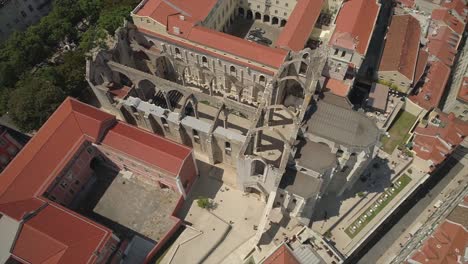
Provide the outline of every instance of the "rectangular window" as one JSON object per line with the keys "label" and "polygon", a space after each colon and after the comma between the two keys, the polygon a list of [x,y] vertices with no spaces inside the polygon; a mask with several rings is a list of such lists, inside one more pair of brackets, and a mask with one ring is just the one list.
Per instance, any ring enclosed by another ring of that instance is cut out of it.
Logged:
{"label": "rectangular window", "polygon": [[66,181],[62,181],[60,184],[60,186],[64,189],[66,189],[68,187],[68,183]]}
{"label": "rectangular window", "polygon": [[225,142],[225,151],[226,155],[230,156],[231,155],[231,151],[232,151],[230,142]]}
{"label": "rectangular window", "polygon": [[342,51],[341,57],[344,57],[346,55],[346,51]]}

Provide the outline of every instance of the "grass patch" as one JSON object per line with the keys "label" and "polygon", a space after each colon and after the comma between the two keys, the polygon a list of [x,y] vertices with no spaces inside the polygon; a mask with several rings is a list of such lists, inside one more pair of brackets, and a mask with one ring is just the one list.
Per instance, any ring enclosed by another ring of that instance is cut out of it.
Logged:
{"label": "grass patch", "polygon": [[391,154],[397,146],[403,144],[410,136],[409,132],[411,128],[416,121],[417,117],[405,111],[401,111],[396,118],[393,124],[389,130],[390,137],[382,137],[381,140],[382,146],[384,151]]}
{"label": "grass patch", "polygon": [[369,208],[354,221],[351,225],[346,228],[345,232],[350,238],[354,238],[378,213],[396,196],[397,196],[399,192],[405,188],[411,180],[410,176],[404,174],[394,182],[392,187],[387,188]]}

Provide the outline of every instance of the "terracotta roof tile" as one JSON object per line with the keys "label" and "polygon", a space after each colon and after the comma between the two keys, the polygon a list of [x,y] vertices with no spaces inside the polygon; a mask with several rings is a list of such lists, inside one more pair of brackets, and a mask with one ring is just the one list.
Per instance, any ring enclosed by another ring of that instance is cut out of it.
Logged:
{"label": "terracotta roof tile", "polygon": [[439,61],[435,61],[430,65],[428,74],[426,77],[425,82],[419,90],[417,94],[409,97],[410,100],[427,110],[430,110],[438,106],[442,97],[444,91],[446,87],[450,74],[450,68],[441,62]]}
{"label": "terracotta roof tile", "polygon": [[170,173],[174,176],[177,176],[186,159],[191,155],[191,149],[189,148],[156,135],[134,127],[121,122],[120,122],[108,132],[102,142],[102,144],[110,147],[149,164],[157,165],[160,168]]}
{"label": "terracotta roof tile", "polygon": [[332,78],[328,78],[326,81],[325,86],[328,90],[334,94],[342,97],[346,97],[348,94],[350,89],[350,85],[345,84],[343,81],[340,81]]}
{"label": "terracotta roof tile", "polygon": [[462,35],[465,29],[465,23],[453,15],[449,9],[444,8],[441,8],[433,10],[431,17],[434,21],[438,21],[448,26],[455,32],[460,35]]}
{"label": "terracotta roof tile", "polygon": [[427,43],[428,52],[432,55],[436,57],[447,65],[452,66],[454,62],[457,51],[458,46],[461,39],[458,35],[451,30],[448,26],[443,26],[432,30],[428,37],[429,42]]}
{"label": "terracotta roof tile", "polygon": [[[374,29],[378,14],[381,6],[374,0],[351,0],[349,1],[345,1],[337,17],[335,30],[330,41],[330,45],[335,45],[343,47],[343,48],[356,50],[360,55],[365,55]],[[351,41],[354,45],[349,45]]]}
{"label": "terracotta roof tile", "polygon": [[412,255],[411,259],[420,263],[434,264],[457,263],[459,258],[463,258],[465,249],[468,242],[468,231],[461,226],[447,221],[444,221],[434,232],[432,236],[428,238],[417,252]]}
{"label": "terracotta roof tile", "polygon": [[277,47],[289,49],[295,51],[299,51],[303,49],[313,30],[316,22],[320,14],[321,10],[324,0],[298,0],[295,7],[293,11],[290,15],[286,25],[280,34],[275,44]]}
{"label": "terracotta roof tile", "polygon": [[262,264],[300,264],[300,263],[295,257],[287,245],[284,244],[281,246],[263,261]]}
{"label": "terracotta roof tile", "polygon": [[460,86],[460,88],[458,94],[458,98],[466,102],[468,102],[468,76],[466,77],[464,77],[462,82]]}
{"label": "terracotta roof tile", "polygon": [[468,16],[468,9],[467,5],[466,0],[448,0],[450,1],[444,0],[442,4],[442,6],[448,9],[452,9],[456,12],[457,12],[459,16],[463,18],[466,23]]}
{"label": "terracotta roof tile", "polygon": [[419,23],[416,18],[410,15],[398,15],[393,17],[388,31],[384,50],[378,71],[398,71],[412,81],[414,76],[419,48],[421,31]]}
{"label": "terracotta roof tile", "polygon": [[420,80],[426,69],[429,56],[429,53],[423,50],[420,50],[417,61],[417,63],[415,71],[414,83],[416,83]]}

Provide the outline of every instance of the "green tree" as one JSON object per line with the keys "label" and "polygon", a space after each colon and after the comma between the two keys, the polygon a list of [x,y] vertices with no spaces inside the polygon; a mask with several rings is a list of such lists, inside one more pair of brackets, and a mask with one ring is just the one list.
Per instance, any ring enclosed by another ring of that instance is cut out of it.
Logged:
{"label": "green tree", "polygon": [[30,77],[26,79],[19,81],[17,87],[11,94],[8,106],[10,115],[13,121],[24,131],[30,131],[35,130],[42,126],[42,125],[66,97],[62,90],[50,82],[50,81],[34,77]]}
{"label": "green tree", "polygon": [[130,13],[132,9],[130,6],[118,6],[113,8],[104,10],[101,13],[98,22],[98,26],[103,29],[107,31],[108,34],[113,35],[117,29],[118,28],[123,24],[124,19],[128,19]]}

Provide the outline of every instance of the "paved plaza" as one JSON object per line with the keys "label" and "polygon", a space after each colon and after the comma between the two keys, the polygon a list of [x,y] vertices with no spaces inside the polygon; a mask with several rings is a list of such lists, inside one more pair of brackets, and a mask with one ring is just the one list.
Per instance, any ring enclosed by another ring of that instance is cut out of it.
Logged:
{"label": "paved plaza", "polygon": [[163,189],[145,184],[134,179],[130,179],[124,178],[120,172],[104,194],[94,209],[95,213],[126,227],[155,241],[159,241],[174,224],[169,217],[174,209],[180,195],[169,189]]}
{"label": "paved plaza", "polygon": [[[222,168],[198,162],[200,175],[178,216],[187,223],[187,227],[172,245],[164,257],[161,263],[173,264],[184,263],[209,263],[217,264],[225,260],[229,255],[255,235],[255,228],[258,224],[263,213],[265,205],[256,194],[246,194],[239,190],[234,189],[222,181],[224,172]],[[200,197],[210,198],[214,207],[210,210],[203,209],[198,206],[196,200]],[[242,263],[241,256],[229,256],[233,263]]]}

